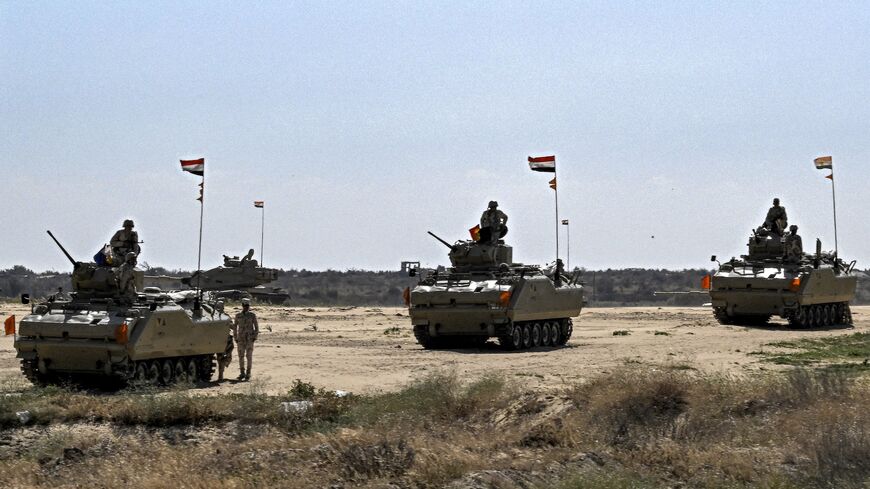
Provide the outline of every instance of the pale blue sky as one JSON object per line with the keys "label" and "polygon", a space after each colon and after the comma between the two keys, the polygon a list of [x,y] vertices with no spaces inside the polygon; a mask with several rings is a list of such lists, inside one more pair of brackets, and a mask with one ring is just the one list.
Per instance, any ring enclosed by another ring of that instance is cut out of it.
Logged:
{"label": "pale blue sky", "polygon": [[497,199],[511,218],[509,238],[518,260],[535,263],[553,260],[553,193],[547,186],[548,175],[528,171],[527,155],[557,154],[562,217],[572,220],[571,264],[592,268],[636,266],[661,268],[708,266],[708,256],[741,254],[750,229],[760,223],[773,196],[780,196],[807,243],[817,235],[833,248],[829,182],[812,165],[813,157],[833,153],[837,177],[841,255],[870,266],[870,163],[870,3],[822,2],[21,2],[0,1],[0,268],[22,263],[38,270],[69,268],[43,231],[51,228],[77,257],[91,257],[128,216],[136,220],[148,264],[195,268],[198,211],[195,176],[180,173],[178,158],[204,156],[207,160],[206,222],[203,265],[218,265],[222,253],[238,254],[259,246],[259,215],[251,201],[266,200],[266,264],[281,267],[394,269],[402,259],[419,259],[430,265],[446,262],[445,249],[425,234],[429,229],[450,240],[464,238],[489,200]]}

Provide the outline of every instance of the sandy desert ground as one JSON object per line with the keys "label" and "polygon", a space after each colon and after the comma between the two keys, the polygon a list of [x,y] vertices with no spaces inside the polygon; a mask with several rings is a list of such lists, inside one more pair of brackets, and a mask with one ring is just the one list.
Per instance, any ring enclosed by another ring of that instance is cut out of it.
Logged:
{"label": "sandy desert ground", "polygon": [[[739,375],[765,369],[781,368],[761,359],[756,352],[772,350],[770,342],[848,334],[870,330],[870,306],[853,308],[855,327],[823,330],[791,330],[781,320],[763,328],[718,325],[707,308],[666,308],[642,307],[585,309],[575,322],[574,335],[564,348],[544,348],[515,352],[504,352],[493,342],[481,349],[428,351],[418,345],[412,336],[407,310],[400,308],[312,308],[256,306],[262,331],[255,351],[252,383],[227,381],[197,390],[209,392],[249,392],[253,385],[268,393],[285,393],[297,378],[321,387],[363,393],[395,389],[414,378],[439,369],[450,369],[473,378],[494,370],[536,389],[544,390],[601,374],[624,364],[654,368],[668,366]],[[10,336],[0,338],[0,382],[23,382]],[[0,315],[16,314],[19,319],[30,310],[24,306],[0,303]],[[228,376],[234,379],[238,371],[235,357]],[[630,335],[614,335],[615,331],[629,331]]]}

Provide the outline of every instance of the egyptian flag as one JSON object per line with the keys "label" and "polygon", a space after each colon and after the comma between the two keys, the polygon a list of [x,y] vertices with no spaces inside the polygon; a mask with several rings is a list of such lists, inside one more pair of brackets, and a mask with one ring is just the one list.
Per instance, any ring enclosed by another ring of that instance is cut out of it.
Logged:
{"label": "egyptian flag", "polygon": [[821,170],[824,169],[832,169],[832,156],[824,156],[815,159],[814,162],[816,168]]}
{"label": "egyptian flag", "polygon": [[259,208],[263,208],[264,206],[264,201],[254,201],[254,207]]}
{"label": "egyptian flag", "polygon": [[529,166],[532,171],[545,172],[556,172],[556,168],[555,155],[550,156],[534,157],[528,157]]}
{"label": "egyptian flag", "polygon": [[181,164],[182,170],[192,173],[199,176],[204,176],[204,158],[193,160],[180,160]]}

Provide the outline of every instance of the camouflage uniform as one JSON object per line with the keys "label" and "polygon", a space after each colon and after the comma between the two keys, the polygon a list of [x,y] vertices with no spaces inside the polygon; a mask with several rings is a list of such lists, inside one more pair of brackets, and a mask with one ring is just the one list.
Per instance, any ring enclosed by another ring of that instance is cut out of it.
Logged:
{"label": "camouflage uniform", "polygon": [[131,300],[135,300],[137,296],[134,271],[136,266],[136,257],[133,252],[129,252],[126,256],[125,262],[115,270],[116,280],[120,295],[125,297]]}
{"label": "camouflage uniform", "polygon": [[[259,331],[256,314],[248,309],[243,308],[243,311],[236,315],[233,326],[233,332],[239,351],[240,379],[249,379],[251,370],[254,343],[257,339]],[[249,299],[244,299],[243,304],[249,304]],[[247,357],[247,369],[245,363]]]}
{"label": "camouflage uniform", "polygon": [[110,240],[110,245],[115,257],[124,257],[128,252],[132,252],[138,255],[141,250],[139,243],[138,233],[133,230],[133,222],[130,220],[125,220],[123,228],[117,231]]}
{"label": "camouflage uniform", "polygon": [[769,210],[765,220],[764,227],[778,234],[782,235],[788,227],[786,211],[784,207],[779,205],[779,200],[775,198],[774,204]]}
{"label": "camouflage uniform", "polygon": [[[497,202],[491,201],[488,209],[483,212],[480,221],[482,239],[480,240],[485,241],[486,235],[489,234],[489,241],[496,243],[502,236],[506,234],[506,225],[508,218],[506,214],[497,208]],[[484,231],[488,229],[490,231]]]}
{"label": "camouflage uniform", "polygon": [[802,238],[797,233],[798,227],[793,224],[790,228],[790,232],[783,238],[785,254],[786,259],[793,261],[800,261],[803,256]]}

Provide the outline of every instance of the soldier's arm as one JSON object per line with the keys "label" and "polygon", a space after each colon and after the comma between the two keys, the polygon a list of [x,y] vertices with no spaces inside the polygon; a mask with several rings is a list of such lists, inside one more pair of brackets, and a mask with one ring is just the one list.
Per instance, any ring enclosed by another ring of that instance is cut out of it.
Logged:
{"label": "soldier's arm", "polygon": [[113,247],[118,247],[123,245],[124,243],[120,236],[121,232],[119,229],[113,236],[110,241],[110,245]]}
{"label": "soldier's arm", "polygon": [[256,316],[254,314],[253,321],[254,336],[257,337],[259,332],[258,320]]}
{"label": "soldier's arm", "polygon": [[508,221],[508,216],[504,213],[502,213],[501,216],[503,219],[503,224],[506,224]]}

